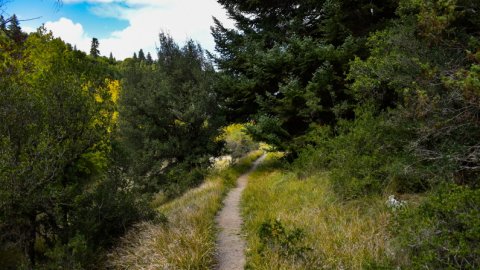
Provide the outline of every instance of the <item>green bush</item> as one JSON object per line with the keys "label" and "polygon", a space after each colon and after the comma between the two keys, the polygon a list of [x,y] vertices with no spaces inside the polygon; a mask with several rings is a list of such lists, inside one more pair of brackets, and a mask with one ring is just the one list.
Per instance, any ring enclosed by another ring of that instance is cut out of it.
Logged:
{"label": "green bush", "polygon": [[393,232],[396,236],[396,240],[400,247],[399,254],[395,257],[404,259],[398,263],[408,269],[480,269],[480,190],[461,186],[449,185],[440,189],[431,195],[418,207],[408,207],[396,213],[393,226]]}
{"label": "green bush", "polygon": [[206,174],[207,170],[202,166],[195,167],[190,164],[183,162],[176,165],[169,169],[165,176],[166,180],[166,183],[162,184],[160,188],[167,196],[170,199],[175,198],[179,196],[191,188],[197,186],[202,183]]}
{"label": "green bush", "polygon": [[246,128],[251,124],[247,123],[248,124],[232,124],[223,128],[220,137],[225,143],[224,147],[227,154],[231,154],[233,161],[235,161],[246,155],[250,152],[255,150],[259,148],[259,144],[252,139],[251,136],[246,133]]}
{"label": "green bush", "polygon": [[381,193],[386,186],[396,184],[398,188],[408,186],[409,180],[416,181],[414,177],[409,178],[402,174],[404,165],[403,158],[405,154],[402,148],[406,136],[403,130],[392,126],[386,113],[377,116],[371,106],[365,106],[356,110],[356,119],[352,121],[341,120],[334,133],[328,127],[318,127],[311,131],[308,139],[314,145],[303,150],[293,166],[301,174],[308,174],[323,169],[330,171],[331,181],[336,192],[345,198],[350,199],[374,193]]}
{"label": "green bush", "polygon": [[41,269],[57,269],[61,266],[65,269],[92,269],[103,257],[104,251],[110,247],[118,237],[122,236],[133,224],[142,220],[161,220],[161,214],[155,212],[149,207],[147,202],[132,189],[131,184],[119,168],[112,167],[107,175],[101,177],[94,183],[95,187],[75,198],[73,208],[69,217],[70,226],[69,230],[62,233],[63,239],[50,239],[55,243],[42,251],[48,259],[41,262],[37,267]]}
{"label": "green bush", "polygon": [[258,231],[258,235],[262,243],[259,252],[261,255],[267,248],[278,252],[282,257],[293,259],[301,259],[306,257],[306,253],[312,249],[302,243],[305,237],[304,231],[300,228],[288,229],[277,219],[275,220],[269,220],[262,223]]}

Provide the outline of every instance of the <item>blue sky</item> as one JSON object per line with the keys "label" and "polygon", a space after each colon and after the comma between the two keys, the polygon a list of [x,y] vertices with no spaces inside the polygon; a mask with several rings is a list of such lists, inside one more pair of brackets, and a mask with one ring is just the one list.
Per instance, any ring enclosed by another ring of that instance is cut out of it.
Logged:
{"label": "blue sky", "polygon": [[[107,56],[111,51],[117,59],[124,59],[140,49],[150,52],[154,55],[158,32],[163,31],[173,36],[179,43],[183,43],[187,38],[191,38],[199,42],[205,49],[213,51],[214,44],[209,27],[213,24],[212,16],[218,17],[227,27],[232,27],[232,22],[228,20],[225,11],[215,0],[63,0],[60,5],[53,0],[9,0],[3,8],[4,17],[14,14],[21,20],[28,20],[21,22],[22,28],[27,31],[32,31],[43,24],[57,36],[85,51],[89,50],[91,40],[94,36],[100,40],[100,53]],[[39,19],[29,20],[38,17]]]}

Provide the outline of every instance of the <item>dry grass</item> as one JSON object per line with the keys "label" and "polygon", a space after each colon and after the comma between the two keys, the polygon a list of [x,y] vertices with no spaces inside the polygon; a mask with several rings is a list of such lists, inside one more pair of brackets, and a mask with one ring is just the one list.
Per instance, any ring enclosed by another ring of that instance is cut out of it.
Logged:
{"label": "dry grass", "polygon": [[215,172],[199,187],[191,190],[179,198],[160,206],[158,210],[166,215],[168,221],[164,224],[144,223],[139,224],[122,239],[119,244],[108,256],[107,268],[113,269],[212,269],[215,264],[215,241],[216,231],[214,218],[217,212],[222,206],[222,200],[228,188],[234,185],[236,178],[250,166],[251,162],[262,153],[256,152],[241,161],[235,166]]}
{"label": "dry grass", "polygon": [[[278,169],[269,169],[265,167],[251,175],[248,186],[242,198],[245,223],[245,232],[248,238],[247,251],[247,269],[363,269],[369,266],[380,266],[386,261],[390,253],[389,240],[387,229],[389,213],[385,206],[384,198],[379,197],[345,202],[338,200],[331,188],[327,174],[319,174],[306,179],[300,180],[292,173],[287,173]],[[265,221],[279,219],[287,230],[301,229],[306,235],[299,245],[313,249],[302,253],[303,256],[288,256],[281,253],[282,247],[272,248],[262,248],[262,242],[258,234],[259,229]]]}

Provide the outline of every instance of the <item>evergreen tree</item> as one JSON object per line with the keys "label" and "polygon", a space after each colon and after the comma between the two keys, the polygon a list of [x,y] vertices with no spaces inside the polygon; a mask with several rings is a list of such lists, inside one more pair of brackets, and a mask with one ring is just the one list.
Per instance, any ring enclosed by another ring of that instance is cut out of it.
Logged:
{"label": "evergreen tree", "polygon": [[6,31],[6,21],[4,17],[2,16],[4,15],[0,15],[0,30]]}
{"label": "evergreen tree", "polygon": [[99,42],[97,38],[92,38],[90,53],[91,56],[95,58],[99,56],[100,52],[99,51]]}
{"label": "evergreen tree", "polygon": [[14,42],[18,44],[23,42],[26,38],[28,36],[24,33],[23,33],[19,24],[19,22],[16,15],[14,14],[8,19],[8,23],[7,32],[9,36]]}
{"label": "evergreen tree", "polygon": [[153,60],[151,55],[149,51],[147,54],[146,61],[146,63],[150,65],[153,64]]}
{"label": "evergreen tree", "polygon": [[110,52],[109,57],[109,61],[110,63],[114,63],[116,61],[114,57],[113,56],[112,52]]}
{"label": "evergreen tree", "polygon": [[128,150],[129,156],[128,166],[137,185],[143,187],[144,191],[155,192],[160,187],[169,195],[173,196],[185,189],[201,181],[203,171],[209,163],[209,157],[216,154],[220,145],[214,140],[218,134],[218,128],[223,122],[219,110],[217,97],[210,88],[213,83],[214,73],[213,65],[206,59],[200,46],[191,41],[183,48],[179,47],[170,36],[161,34],[158,52],[159,60],[156,64],[157,69],[131,61],[125,72],[121,110],[123,116],[120,127],[124,144]]}
{"label": "evergreen tree", "polygon": [[[257,139],[266,141],[280,148],[294,153],[298,147],[302,145],[302,139],[312,124],[335,125],[339,118],[353,116],[350,104],[353,100],[346,85],[345,75],[348,70],[348,63],[357,55],[365,55],[365,40],[368,33],[382,27],[386,19],[394,17],[396,1],[363,0],[359,1],[348,0],[322,1],[299,0],[291,1],[257,1],[221,0],[220,2],[227,10],[231,18],[235,20],[237,29],[227,29],[217,19],[212,30],[219,56],[215,60],[221,73],[217,86],[219,94],[223,96],[227,113],[232,120],[243,121],[253,118],[257,120],[257,125],[249,130]],[[374,10],[373,16],[370,9]]]}
{"label": "evergreen tree", "polygon": [[133,56],[133,60],[138,60],[138,58],[136,52],[134,52]]}
{"label": "evergreen tree", "polygon": [[145,55],[143,49],[140,49],[138,55],[138,60],[143,61],[145,61],[146,60]]}

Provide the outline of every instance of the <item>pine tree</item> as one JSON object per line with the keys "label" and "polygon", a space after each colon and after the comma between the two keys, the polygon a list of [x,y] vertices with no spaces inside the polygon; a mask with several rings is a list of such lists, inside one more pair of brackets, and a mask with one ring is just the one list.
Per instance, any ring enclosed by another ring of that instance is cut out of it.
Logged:
{"label": "pine tree", "polygon": [[148,52],[146,58],[146,63],[149,64],[153,64],[153,60],[151,55],[150,52]]}
{"label": "pine tree", "polygon": [[[172,183],[180,183],[176,190],[170,190],[165,186],[167,192],[177,192],[197,182],[201,176],[199,169],[208,164],[208,157],[215,155],[219,145],[215,141],[218,129],[223,123],[218,106],[217,96],[210,91],[214,76],[213,66],[205,57],[199,45],[189,42],[192,46],[180,48],[169,35],[161,34],[158,55],[160,60],[156,61],[156,69],[146,65],[131,65],[125,71],[123,89],[125,94],[120,106],[125,114],[120,127],[128,156],[131,161],[127,162],[140,186],[147,191],[155,191],[157,185],[166,185],[168,180]],[[159,173],[148,173],[166,161],[170,164]]]}
{"label": "pine tree", "polygon": [[140,61],[144,61],[146,60],[145,55],[143,49],[140,49],[138,54],[138,58]]}
{"label": "pine tree", "polygon": [[4,15],[0,15],[0,30],[6,31],[6,21],[4,17],[2,16]]}
{"label": "pine tree", "polygon": [[9,24],[7,28],[7,32],[10,38],[14,40],[16,44],[23,42],[26,38],[26,34],[23,33],[19,24],[19,22],[15,14],[8,19]]}
{"label": "pine tree", "polygon": [[109,57],[109,59],[110,63],[114,63],[116,61],[114,57],[113,56],[112,52],[110,52]]}
{"label": "pine tree", "polygon": [[[295,147],[302,147],[297,143],[288,143],[305,135],[312,123],[335,126],[340,117],[350,117],[354,114],[347,105],[352,99],[344,74],[348,73],[348,62],[358,55],[365,54],[365,39],[370,31],[374,31],[384,24],[384,20],[394,17],[397,1],[392,0],[378,1],[363,0],[359,1],[348,0],[320,1],[303,0],[281,1],[261,1],[219,0],[235,23],[236,29],[227,29],[216,18],[212,33],[220,56],[215,58],[218,69],[223,75],[216,86],[225,103],[222,107],[227,109],[227,116],[234,121],[245,121],[255,117],[257,121],[257,130],[250,130],[257,140],[267,142],[295,154]],[[375,10],[375,17],[371,13],[371,7]]]}
{"label": "pine tree", "polygon": [[97,38],[93,38],[91,44],[90,55],[95,58],[99,56],[100,52],[99,51],[99,42]]}
{"label": "pine tree", "polygon": [[138,58],[136,52],[134,52],[133,56],[133,60],[138,60]]}

